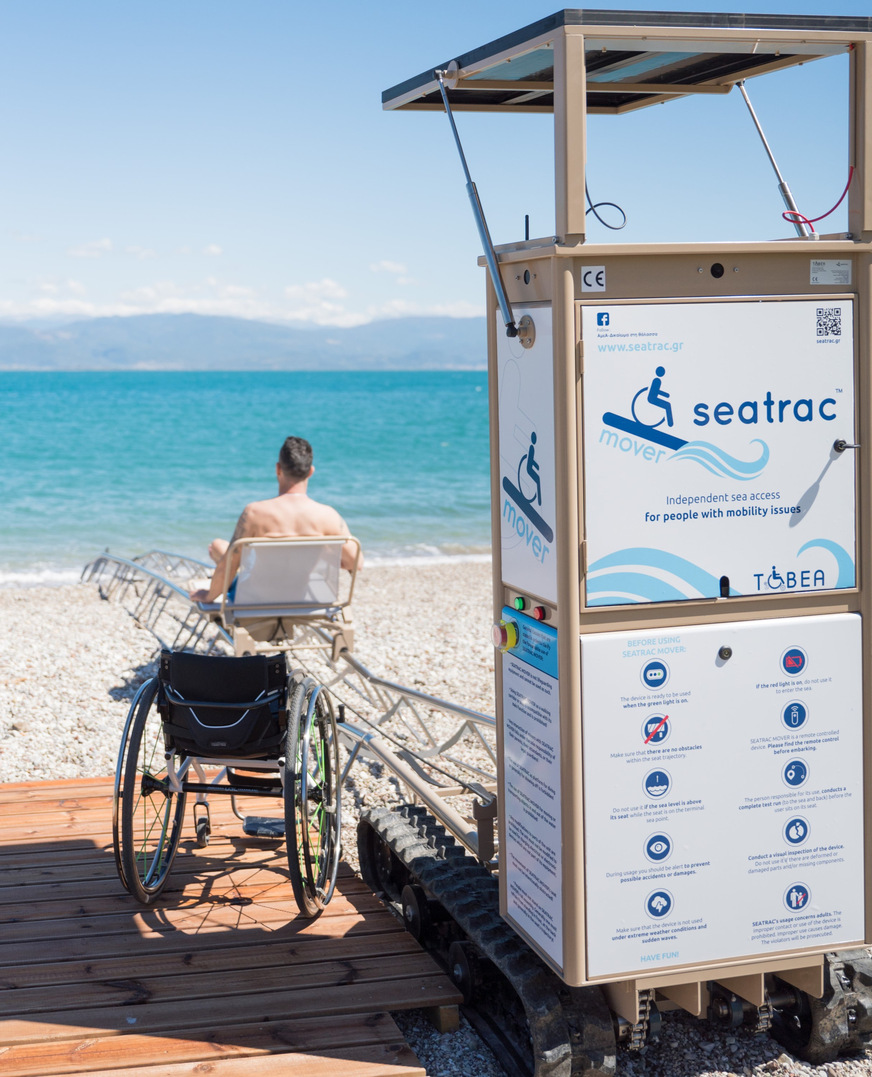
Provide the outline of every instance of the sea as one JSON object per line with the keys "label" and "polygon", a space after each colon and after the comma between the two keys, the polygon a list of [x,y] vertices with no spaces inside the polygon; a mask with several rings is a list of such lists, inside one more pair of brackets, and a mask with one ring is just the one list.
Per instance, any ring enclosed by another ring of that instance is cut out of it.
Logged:
{"label": "sea", "polygon": [[133,372],[7,372],[0,374],[0,587],[56,585],[77,580],[85,564],[105,549],[129,558],[156,549],[206,559],[208,541],[217,536],[230,537],[244,504],[276,494],[274,464],[286,435],[307,437],[315,449],[315,473],[310,481],[309,495],[337,507],[363,545],[369,563],[487,558],[490,547],[487,372]]}

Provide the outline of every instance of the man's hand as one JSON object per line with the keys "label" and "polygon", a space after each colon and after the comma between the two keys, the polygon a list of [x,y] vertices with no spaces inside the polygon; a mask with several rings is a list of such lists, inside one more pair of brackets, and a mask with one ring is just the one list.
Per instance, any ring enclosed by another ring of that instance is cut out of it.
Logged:
{"label": "man's hand", "polygon": [[208,600],[208,589],[201,589],[189,592],[189,598],[195,602],[204,602]]}

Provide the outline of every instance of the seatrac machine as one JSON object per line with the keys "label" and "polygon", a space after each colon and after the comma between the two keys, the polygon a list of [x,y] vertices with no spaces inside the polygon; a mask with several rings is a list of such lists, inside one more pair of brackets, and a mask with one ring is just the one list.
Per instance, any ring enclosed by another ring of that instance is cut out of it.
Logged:
{"label": "seatrac machine", "polygon": [[[624,1025],[642,1030],[654,1006],[681,1007],[694,1014],[754,1012],[764,1028],[787,995],[805,1000],[804,1036],[818,1019],[807,1010],[829,994],[840,954],[872,943],[870,798],[872,727],[872,379],[872,18],[565,10],[441,64],[384,92],[385,109],[481,112],[544,114],[554,117],[554,235],[492,247],[473,183],[468,183],[489,269],[487,292],[496,668],[500,768],[499,817],[501,913],[568,985],[598,985]],[[849,71],[848,231],[822,235],[798,209],[780,171],[784,239],[763,242],[591,243],[587,237],[586,124],[589,113],[613,116],[693,95],[743,94],[777,171],[744,85],[800,64],[842,54]],[[865,1003],[849,983],[845,1028]]]}

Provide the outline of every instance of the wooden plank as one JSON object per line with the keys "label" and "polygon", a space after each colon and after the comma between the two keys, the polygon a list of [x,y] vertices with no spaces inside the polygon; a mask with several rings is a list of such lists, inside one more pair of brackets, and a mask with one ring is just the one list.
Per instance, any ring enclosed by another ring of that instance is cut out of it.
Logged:
{"label": "wooden plank", "polygon": [[[27,945],[52,940],[66,949],[76,938],[94,939],[102,935],[157,938],[169,932],[178,932],[182,938],[210,934],[244,933],[246,942],[261,941],[284,931],[294,934],[305,921],[300,917],[293,901],[275,903],[275,907],[229,903],[211,906],[192,900],[186,909],[160,907],[145,913],[122,913],[91,918],[78,916],[75,909],[70,909],[67,919],[11,921],[3,926],[0,952],[13,954],[9,959],[13,963],[19,960],[12,951],[2,949],[8,944],[17,943]],[[349,915],[357,911],[369,913],[375,900],[370,894],[354,894],[350,898],[340,892],[334,896],[327,911],[320,917],[318,923],[326,915]],[[261,940],[251,939],[254,934],[261,934]]]}
{"label": "wooden plank", "polygon": [[[113,843],[110,834],[100,846],[80,840],[66,842],[62,845],[56,842],[10,844],[0,847],[0,868],[3,874],[11,870],[36,871],[47,862],[58,865],[81,863],[114,865]],[[239,828],[236,833],[225,838],[220,833],[213,837],[209,847],[211,859],[215,860],[219,851],[232,863],[245,863],[259,858],[265,862],[286,863],[286,853],[283,841],[277,843],[245,836]],[[197,848],[192,832],[182,837],[177,855],[180,863],[185,858],[204,854]]]}
{"label": "wooden plank", "polygon": [[[19,881],[17,886],[6,879],[6,885],[0,885],[0,905],[26,905],[44,903],[47,910],[49,901],[91,899],[125,895],[113,861],[97,877],[89,870],[87,879],[78,879],[67,869],[60,871],[52,878],[41,878],[38,883],[30,880],[22,873],[16,873]],[[235,880],[238,876],[250,893],[257,887],[262,887],[265,891],[274,884],[288,889],[290,885],[286,866],[268,863],[263,865],[254,860],[235,869],[232,878],[224,873],[213,875],[192,857],[178,856],[173,866],[166,894],[176,893],[198,886],[207,895],[206,900],[213,899],[218,894],[233,892],[241,893]],[[365,889],[347,864],[341,864],[337,879],[339,885],[350,892]],[[0,922],[5,915],[0,908]]]}
{"label": "wooden plank", "polygon": [[[383,1010],[417,1009],[426,1006],[459,1004],[461,997],[454,986],[430,960],[430,971],[399,979],[374,978],[352,983],[335,982],[314,987],[306,985],[298,989],[233,996],[231,984],[226,985],[231,993],[225,1004],[227,1018],[238,1023],[286,1019],[290,1012],[299,1017],[352,1014]],[[76,1039],[96,1035],[121,1035],[125,1033],[178,1032],[181,1037],[186,1028],[220,1024],[220,1009],[213,998],[188,1000],[183,1007],[176,1001],[50,1012],[41,1015],[40,1020],[11,1018],[4,1021],[3,1042],[9,1044]]]}
{"label": "wooden plank", "polygon": [[[0,1069],[2,1077],[50,1077],[66,1073],[107,1077],[247,1077],[424,1077],[424,1072],[384,1009],[455,1007],[461,999],[453,984],[344,864],[334,900],[317,920],[300,917],[289,885],[285,844],[245,838],[226,798],[212,798],[213,838],[205,850],[185,836],[167,889],[154,906],[142,906],[124,892],[117,877],[111,839],[111,779],[0,785],[0,980],[7,989],[0,996]],[[264,813],[263,801],[248,810]]]}
{"label": "wooden plank", "polygon": [[202,1062],[158,1064],[147,1068],[121,1068],[102,1071],[102,1077],[202,1077],[205,1072],[211,1077],[336,1077],[337,1073],[345,1077],[428,1077],[409,1046],[403,1045],[381,1045],[343,1050],[329,1050],[320,1055],[293,1052],[263,1056],[210,1060],[205,1066]]}
{"label": "wooden plank", "polygon": [[377,904],[360,911],[344,911],[339,907],[340,897],[336,897],[321,916],[314,920],[298,920],[278,925],[272,930],[222,930],[211,932],[188,932],[171,928],[165,931],[157,929],[141,933],[94,936],[83,932],[79,936],[28,942],[10,942],[0,944],[0,968],[7,969],[17,965],[55,961],[61,953],[68,960],[87,959],[94,960],[123,953],[142,962],[159,953],[189,953],[221,948],[249,947],[258,942],[276,946],[287,940],[326,939],[335,935],[366,934],[402,931],[402,927],[391,913]]}
{"label": "wooden plank", "polygon": [[53,1077],[60,1074],[91,1073],[123,1066],[151,1066],[171,1060],[176,1063],[200,1061],[210,1062],[218,1058],[301,1050],[311,1053],[326,1050],[378,1044],[399,1044],[403,1036],[388,1013],[365,1013],[360,1015],[346,1015],[340,1022],[333,1016],[226,1025],[187,1029],[184,1037],[155,1035],[91,1036],[84,1039],[24,1044],[0,1048],[0,1069],[6,1077]]}
{"label": "wooden plank", "polygon": [[111,792],[114,784],[114,774],[101,777],[91,778],[75,778],[2,783],[0,787],[0,802],[17,802],[23,799],[59,799],[67,795],[81,796],[83,790],[97,789]]}
{"label": "wooden plank", "polygon": [[[268,975],[277,968],[280,976],[290,967],[340,961],[350,963],[365,957],[393,958],[421,952],[418,943],[405,931],[347,936],[300,943],[263,944],[213,950],[180,952],[169,954],[149,954],[147,965],[125,954],[100,960],[50,962],[5,968],[0,975],[4,989],[0,994],[0,1015],[80,1007],[115,993],[130,994],[133,990],[152,999],[149,984],[162,978],[185,983],[184,991],[194,994],[212,991],[211,984],[203,988],[189,986],[194,979],[211,978],[226,986],[230,974],[254,969]],[[69,990],[71,984],[77,985],[74,993]]]}

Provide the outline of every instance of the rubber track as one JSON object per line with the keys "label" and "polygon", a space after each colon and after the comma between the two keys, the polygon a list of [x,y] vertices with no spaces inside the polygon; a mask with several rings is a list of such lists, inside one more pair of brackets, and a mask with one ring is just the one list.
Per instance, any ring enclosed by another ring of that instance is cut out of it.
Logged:
{"label": "rubber track", "polygon": [[610,1012],[599,988],[569,988],[530,949],[499,915],[498,883],[494,876],[468,854],[423,807],[407,806],[397,810],[375,809],[362,812],[360,827],[370,827],[422,888],[444,908],[465,935],[506,979],[525,1010],[534,1061],[533,1077],[611,1077],[615,1072],[615,1041]]}

